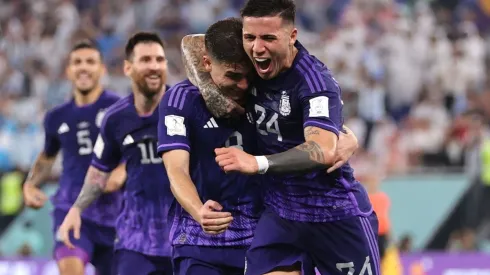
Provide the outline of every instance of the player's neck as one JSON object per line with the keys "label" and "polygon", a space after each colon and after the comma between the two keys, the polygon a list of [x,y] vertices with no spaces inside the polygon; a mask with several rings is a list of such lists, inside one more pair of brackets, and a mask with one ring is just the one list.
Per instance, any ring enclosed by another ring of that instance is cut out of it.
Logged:
{"label": "player's neck", "polygon": [[74,97],[75,103],[78,106],[83,106],[92,104],[96,101],[97,101],[101,94],[103,90],[102,86],[97,86],[96,88],[85,95],[81,93],[82,92],[76,90],[74,93]]}
{"label": "player's neck", "polygon": [[135,107],[139,116],[148,116],[152,114],[158,105],[166,89],[166,86],[164,85],[159,93],[157,93],[153,96],[151,97],[147,97],[143,94],[139,92],[135,92],[134,95]]}
{"label": "player's neck", "polygon": [[296,56],[298,53],[298,49],[293,45],[289,56],[291,56],[285,61],[287,62],[285,67],[284,70],[284,71],[287,70],[292,67],[293,64]]}

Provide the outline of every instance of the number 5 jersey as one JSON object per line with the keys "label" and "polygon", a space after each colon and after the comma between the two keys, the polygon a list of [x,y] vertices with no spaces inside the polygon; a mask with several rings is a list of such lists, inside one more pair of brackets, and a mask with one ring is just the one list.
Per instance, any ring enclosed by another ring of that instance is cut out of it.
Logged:
{"label": "number 5 jersey", "polygon": [[[68,211],[75,201],[83,185],[86,173],[91,162],[93,149],[99,130],[105,110],[119,99],[117,95],[108,91],[104,91],[94,103],[82,106],[77,106],[74,99],[50,110],[46,115],[44,121],[45,138],[44,153],[49,157],[55,156],[60,150],[62,153],[62,171],[59,182],[59,187],[57,192],[52,199],[52,201],[56,209]],[[116,218],[120,210],[121,202],[121,196],[119,192],[109,194],[105,194],[102,196],[83,212],[82,218],[103,226],[113,227]]]}

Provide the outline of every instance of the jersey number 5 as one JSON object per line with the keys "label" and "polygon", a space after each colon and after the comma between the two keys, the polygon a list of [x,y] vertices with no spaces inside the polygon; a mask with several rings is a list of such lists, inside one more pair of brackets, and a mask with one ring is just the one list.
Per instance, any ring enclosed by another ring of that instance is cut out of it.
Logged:
{"label": "jersey number 5", "polygon": [[256,120],[256,124],[257,130],[261,135],[276,134],[277,136],[277,140],[281,142],[283,140],[282,137],[279,127],[278,120],[278,114],[276,113],[275,112],[265,124],[265,128],[263,123],[266,117],[266,112],[265,108],[261,106],[256,104],[254,107],[257,114],[259,114],[259,118]]}
{"label": "jersey number 5", "polygon": [[90,138],[90,132],[87,128],[83,130],[79,130],[76,134],[77,138],[77,142],[79,146],[79,155],[88,155],[92,153],[93,149],[93,144],[91,139]]}

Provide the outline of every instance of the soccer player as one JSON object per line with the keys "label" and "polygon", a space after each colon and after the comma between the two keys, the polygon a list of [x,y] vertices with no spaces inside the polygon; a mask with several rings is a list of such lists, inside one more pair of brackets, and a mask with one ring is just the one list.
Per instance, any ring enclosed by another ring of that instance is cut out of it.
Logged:
{"label": "soccer player", "polygon": [[321,274],[379,274],[379,254],[376,240],[378,223],[365,190],[353,176],[353,171],[347,163],[331,173],[325,173],[324,169],[335,165],[338,137],[343,125],[341,93],[340,88],[328,69],[305,49],[297,40],[297,30],[294,26],[295,6],[292,0],[249,0],[242,10],[243,26],[243,46],[253,63],[260,78],[254,84],[257,90],[252,99],[254,103],[254,116],[258,133],[258,151],[264,155],[253,156],[235,148],[216,148],[216,162],[228,173],[236,171],[248,174],[266,174],[264,183],[266,187],[265,201],[267,208],[258,223],[251,246],[247,253],[247,274],[284,274],[291,270],[298,270],[301,256],[305,252],[311,257]]}
{"label": "soccer player", "polygon": [[[63,154],[62,170],[59,189],[52,199],[54,206],[54,230],[57,230],[82,187],[84,176],[90,164],[93,145],[99,132],[101,120],[104,110],[117,101],[119,97],[114,94],[103,89],[100,80],[105,71],[100,52],[91,41],[81,41],[73,46],[70,53],[66,73],[74,85],[73,99],[68,102],[54,108],[47,113],[44,120],[45,140],[44,149],[38,156],[23,187],[25,202],[27,206],[37,209],[42,207],[47,199],[45,194],[38,187],[49,178],[53,164],[59,151]],[[53,255],[58,264],[61,275],[67,274],[71,275],[84,274],[84,267],[87,262],[91,262],[101,274],[107,274],[110,270],[111,265],[106,264],[111,261],[113,250],[113,241],[115,237],[114,223],[120,208],[121,194],[115,193],[102,195],[83,215],[84,225],[74,244],[74,249],[70,249],[61,242],[56,241]],[[120,182],[124,181],[125,173],[123,169],[119,169],[112,177]]]}
{"label": "soccer player", "polygon": [[68,235],[71,230],[77,231],[80,226],[80,215],[104,190],[110,172],[124,159],[126,166],[127,178],[124,188],[124,206],[116,222],[115,258],[116,274],[120,275],[149,274],[172,274],[170,255],[170,244],[167,240],[170,228],[167,224],[168,213],[173,200],[166,173],[162,166],[162,159],[157,156],[157,145],[158,105],[165,91],[167,65],[162,40],[154,33],[138,32],[128,40],[125,49],[124,73],[131,79],[133,93],[114,104],[107,111],[103,119],[101,129],[94,148],[94,156],[85,178],[85,182],[76,202],[67,215],[60,229],[64,241],[69,242]]}
{"label": "soccer player", "polygon": [[[216,118],[212,115],[198,89],[188,79],[171,88],[164,96],[160,105],[159,140],[158,151],[162,156],[174,196],[180,204],[174,221],[172,239],[174,249],[173,258],[175,274],[197,275],[244,274],[245,254],[253,238],[253,232],[263,207],[257,183],[257,178],[235,173],[226,175],[215,162],[214,149],[222,146],[239,148],[252,153],[255,146],[255,125],[244,116],[238,120]],[[231,96],[243,105],[246,98],[250,75],[253,68],[249,59],[241,47],[241,38],[242,24],[240,19],[229,18],[215,23],[209,27],[205,35],[205,46],[206,54],[201,58],[206,71],[223,93]]]}

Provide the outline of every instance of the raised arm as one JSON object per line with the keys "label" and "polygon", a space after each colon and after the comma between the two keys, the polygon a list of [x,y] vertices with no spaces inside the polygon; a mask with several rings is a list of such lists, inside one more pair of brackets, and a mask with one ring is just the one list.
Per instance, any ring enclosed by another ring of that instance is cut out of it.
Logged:
{"label": "raised arm", "polygon": [[187,76],[192,83],[198,87],[205,100],[207,107],[215,117],[222,117],[226,118],[243,114],[244,110],[241,106],[231,99],[226,97],[221,94],[217,85],[213,81],[209,73],[205,71],[203,63],[203,56],[205,53],[204,34],[196,34],[194,35],[188,35],[183,38],[181,43],[182,57]]}

